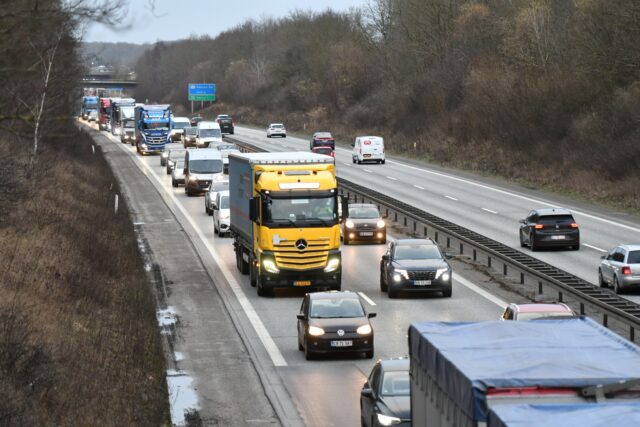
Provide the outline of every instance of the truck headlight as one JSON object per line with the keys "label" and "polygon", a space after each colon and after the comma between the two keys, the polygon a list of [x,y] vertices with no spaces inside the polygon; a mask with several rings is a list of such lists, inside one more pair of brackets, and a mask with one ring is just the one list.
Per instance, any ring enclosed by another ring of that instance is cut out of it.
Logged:
{"label": "truck headlight", "polygon": [[372,333],[372,329],[370,325],[368,323],[357,328],[356,332],[360,335],[368,335]]}
{"label": "truck headlight", "polygon": [[451,277],[449,268],[441,268],[436,271],[436,275],[435,277],[436,279],[440,278],[444,281],[448,281],[450,278]]}
{"label": "truck headlight", "polygon": [[325,268],[324,267],[324,272],[328,273],[336,271],[339,268],[340,264],[340,259],[337,257],[331,257],[333,258],[329,258],[328,262]]}
{"label": "truck headlight", "polygon": [[383,221],[382,219],[377,222],[377,228],[381,228],[380,229],[385,227],[386,225],[384,221],[384,219]]}
{"label": "truck headlight", "polygon": [[399,424],[403,421],[400,418],[389,416],[382,414],[378,413],[376,414],[378,422],[379,423],[383,426],[390,426]]}
{"label": "truck headlight", "polygon": [[279,269],[276,265],[274,260],[269,258],[262,259],[262,263],[263,267],[268,273],[275,274],[279,273]]}
{"label": "truck headlight", "polygon": [[353,221],[349,220],[348,219],[345,223],[345,227],[348,228],[354,228],[355,225]]}
{"label": "truck headlight", "polygon": [[144,150],[145,149],[147,148],[147,144],[143,143],[142,142],[141,146]]}
{"label": "truck headlight", "polygon": [[314,326],[309,326],[308,333],[313,336],[319,336],[324,335],[325,331],[322,328]]}
{"label": "truck headlight", "polygon": [[394,271],[394,275],[393,277],[394,281],[399,282],[400,282],[402,278],[406,279],[407,281],[409,278],[409,276],[407,270],[403,269],[397,269]]}

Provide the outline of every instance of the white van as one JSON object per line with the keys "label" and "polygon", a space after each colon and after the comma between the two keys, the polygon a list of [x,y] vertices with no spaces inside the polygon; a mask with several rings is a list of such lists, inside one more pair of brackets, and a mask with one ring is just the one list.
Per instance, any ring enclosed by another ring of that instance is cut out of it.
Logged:
{"label": "white van", "polygon": [[223,162],[221,152],[212,148],[210,149],[190,149],[186,151],[184,165],[184,170],[185,192],[188,196],[206,192],[214,179],[223,174]]}
{"label": "white van", "polygon": [[385,158],[384,141],[382,137],[374,136],[361,136],[356,138],[352,145],[353,149],[352,157],[353,163],[361,164],[363,162],[375,162],[383,164],[385,163]]}
{"label": "white van", "polygon": [[222,144],[222,135],[220,126],[217,122],[213,121],[201,121],[197,123],[196,142],[196,147],[200,148],[204,147],[208,147],[212,144]]}
{"label": "white van", "polygon": [[184,128],[189,127],[190,125],[190,120],[186,117],[172,117],[171,122],[172,122],[171,131],[171,142],[181,141],[181,138],[184,132]]}

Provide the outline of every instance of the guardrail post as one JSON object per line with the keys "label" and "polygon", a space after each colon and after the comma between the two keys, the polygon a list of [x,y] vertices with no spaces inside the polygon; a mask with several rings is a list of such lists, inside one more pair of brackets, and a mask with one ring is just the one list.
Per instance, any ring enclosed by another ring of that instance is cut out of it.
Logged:
{"label": "guardrail post", "polygon": [[543,292],[543,285],[541,281],[539,281],[538,284],[538,294],[542,294]]}
{"label": "guardrail post", "polygon": [[520,284],[524,284],[525,282],[525,278],[524,273],[521,272],[520,275]]}
{"label": "guardrail post", "polygon": [[630,341],[634,342],[635,338],[635,328],[632,326],[630,326]]}
{"label": "guardrail post", "polygon": [[450,248],[450,237],[447,237],[447,246],[445,247]]}
{"label": "guardrail post", "polygon": [[460,243],[460,254],[462,255],[464,252],[464,247],[462,243]]}
{"label": "guardrail post", "polygon": [[585,314],[584,305],[584,303],[580,303],[580,314],[583,315]]}
{"label": "guardrail post", "polygon": [[436,230],[435,235],[435,242],[438,242],[439,236],[439,234]]}
{"label": "guardrail post", "polygon": [[404,227],[407,227],[407,218],[405,215],[404,220]]}
{"label": "guardrail post", "polygon": [[603,314],[603,326],[608,327],[608,316],[607,314]]}
{"label": "guardrail post", "polygon": [[506,276],[507,276],[508,273],[507,264],[503,264],[503,275]]}
{"label": "guardrail post", "polygon": [[558,294],[558,302],[563,302],[563,293],[559,291]]}
{"label": "guardrail post", "polygon": [[491,256],[488,256],[487,266],[490,268],[492,268],[492,260]]}
{"label": "guardrail post", "polygon": [[476,249],[473,249],[473,261],[477,261],[477,253]]}
{"label": "guardrail post", "polygon": [[427,227],[425,225],[424,230],[424,234],[423,232],[425,239],[428,235],[427,231],[428,231]]}

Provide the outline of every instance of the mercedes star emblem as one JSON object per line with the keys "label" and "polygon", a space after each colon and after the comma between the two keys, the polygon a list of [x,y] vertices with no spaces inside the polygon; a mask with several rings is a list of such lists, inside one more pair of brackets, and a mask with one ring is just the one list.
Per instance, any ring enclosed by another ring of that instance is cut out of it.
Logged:
{"label": "mercedes star emblem", "polygon": [[337,332],[338,336],[342,337],[342,335],[343,337],[345,333],[344,330],[340,329]]}
{"label": "mercedes star emblem", "polygon": [[308,245],[306,240],[302,239],[300,239],[296,241],[295,245],[298,250],[301,251],[307,248]]}

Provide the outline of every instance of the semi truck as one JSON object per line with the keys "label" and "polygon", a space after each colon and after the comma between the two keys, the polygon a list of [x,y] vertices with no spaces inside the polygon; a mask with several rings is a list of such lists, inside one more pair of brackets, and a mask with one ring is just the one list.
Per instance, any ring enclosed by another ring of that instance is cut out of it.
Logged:
{"label": "semi truck", "polygon": [[99,112],[98,117],[98,124],[99,130],[108,130],[110,126],[111,110],[111,98],[100,98]]}
{"label": "semi truck", "polygon": [[346,199],[342,200],[338,195],[334,164],[330,157],[306,152],[281,152],[277,153],[230,153],[229,158],[230,223],[230,231],[233,238],[237,267],[242,274],[250,274],[250,284],[256,287],[259,296],[268,296],[277,288],[319,288],[341,290],[341,263],[339,213],[338,205],[342,203],[342,212],[346,212]]}
{"label": "semi truck", "polygon": [[[412,324],[409,329],[411,416],[413,426],[447,427],[462,426],[468,427],[487,426],[490,411],[500,414],[510,413],[505,404],[514,409],[517,405],[586,405],[640,402],[640,347],[586,317],[531,321],[497,321],[466,323],[429,322]],[[552,425],[544,423],[531,425]]]}
{"label": "semi truck", "polygon": [[89,115],[89,112],[93,110],[97,111],[99,107],[99,98],[96,96],[84,96],[82,103],[82,109],[81,111],[82,119],[87,120]]}
{"label": "semi truck", "polygon": [[131,98],[117,98],[112,100],[111,117],[111,130],[112,134],[116,136],[120,135],[122,123],[123,119],[133,119],[134,117],[135,99]]}
{"label": "semi truck", "polygon": [[137,152],[143,155],[147,153],[159,153],[163,152],[166,144],[170,143],[171,113],[170,105],[141,105],[135,107],[135,139]]}

